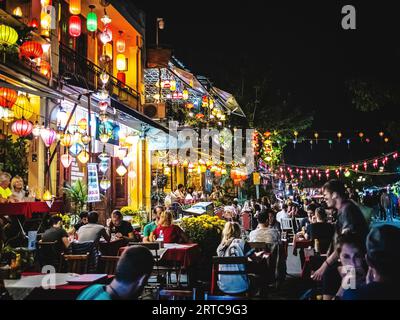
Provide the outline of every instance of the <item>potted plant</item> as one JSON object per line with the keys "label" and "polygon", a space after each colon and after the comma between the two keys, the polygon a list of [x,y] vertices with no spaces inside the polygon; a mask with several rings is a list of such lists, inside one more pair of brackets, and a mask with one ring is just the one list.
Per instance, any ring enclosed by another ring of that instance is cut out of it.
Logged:
{"label": "potted plant", "polygon": [[133,226],[139,227],[141,228],[147,223],[147,219],[148,213],[144,210],[138,210],[131,206],[126,206],[121,208],[121,210],[120,210],[124,217],[124,219],[129,220]]}
{"label": "potted plant", "polygon": [[79,215],[80,212],[86,209],[86,205],[88,197],[88,192],[87,185],[82,182],[82,180],[77,180],[76,182],[69,186],[64,187],[63,190],[65,193],[67,198],[71,203],[72,209],[72,213],[75,215]]}

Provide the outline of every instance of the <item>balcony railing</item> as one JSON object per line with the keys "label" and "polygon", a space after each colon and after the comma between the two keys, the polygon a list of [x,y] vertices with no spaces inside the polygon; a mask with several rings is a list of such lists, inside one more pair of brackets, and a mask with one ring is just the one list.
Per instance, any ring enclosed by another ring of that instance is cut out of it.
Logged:
{"label": "balcony railing", "polygon": [[[65,45],[60,42],[59,53],[59,76],[64,76],[68,74],[73,74],[77,76],[76,79],[83,78],[86,80],[87,84],[91,90],[96,90],[100,88],[102,83],[101,84],[100,76],[103,71],[102,68],[79,54],[74,50]],[[131,107],[135,109],[139,109],[140,99],[140,95],[136,90],[120,81],[109,73],[108,74],[110,78],[106,88],[109,90],[110,94],[117,97],[122,102],[124,102]],[[71,79],[71,83],[81,87],[86,87],[86,83],[82,83],[81,81],[77,80]]]}

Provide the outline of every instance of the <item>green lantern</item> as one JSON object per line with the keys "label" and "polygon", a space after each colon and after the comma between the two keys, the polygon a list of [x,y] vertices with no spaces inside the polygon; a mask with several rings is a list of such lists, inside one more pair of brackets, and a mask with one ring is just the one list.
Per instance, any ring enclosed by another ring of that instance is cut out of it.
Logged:
{"label": "green lantern", "polygon": [[95,12],[93,12],[93,9],[96,7],[93,5],[88,6],[90,7],[91,11],[88,13],[87,18],[87,30],[90,32],[95,32],[97,29],[97,16]]}

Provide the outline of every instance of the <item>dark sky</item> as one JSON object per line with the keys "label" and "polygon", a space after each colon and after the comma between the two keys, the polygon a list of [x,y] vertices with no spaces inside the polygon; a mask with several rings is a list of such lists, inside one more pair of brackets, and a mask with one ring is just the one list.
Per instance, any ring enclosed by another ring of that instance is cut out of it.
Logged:
{"label": "dark sky", "polygon": [[[160,43],[172,46],[175,54],[193,73],[209,76],[215,85],[230,91],[232,77],[239,77],[241,67],[245,65],[270,75],[274,86],[292,93],[296,102],[304,112],[315,111],[315,119],[309,135],[316,130],[323,136],[336,136],[336,131],[342,131],[345,137],[347,130],[352,130],[352,141],[350,151],[343,139],[341,146],[335,145],[332,151],[325,142],[313,147],[313,152],[304,157],[305,151],[310,151],[310,145],[297,146],[296,151],[289,147],[287,153],[288,161],[294,163],[308,162],[321,163],[334,163],[366,158],[384,151],[392,151],[393,146],[383,145],[377,135],[386,119],[392,118],[397,108],[371,113],[364,113],[354,110],[344,81],[356,77],[361,77],[398,83],[400,78],[400,9],[395,1],[341,1],[335,0],[313,1],[285,1],[249,0],[245,1],[207,0],[197,2],[176,0],[165,1],[134,0],[135,5],[146,12],[147,24],[147,45],[155,43],[155,21],[157,16],[165,18],[165,30],[160,31]],[[341,27],[341,7],[346,4],[355,5],[357,12],[357,31],[344,31]],[[371,144],[360,143],[355,134],[355,130],[362,130],[371,136]]]}

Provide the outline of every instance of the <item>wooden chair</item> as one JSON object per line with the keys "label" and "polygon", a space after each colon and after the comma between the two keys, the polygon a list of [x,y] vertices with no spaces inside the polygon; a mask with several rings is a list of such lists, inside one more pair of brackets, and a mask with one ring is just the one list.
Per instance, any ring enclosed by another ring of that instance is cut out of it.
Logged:
{"label": "wooden chair", "polygon": [[48,242],[39,241],[38,243],[37,241],[37,256],[40,268],[44,268],[42,267],[48,265],[54,266],[56,270],[58,270],[60,262],[61,252],[58,241]]}
{"label": "wooden chair", "polygon": [[68,255],[62,254],[61,257],[60,268],[60,272],[83,274],[84,274],[88,273],[88,269],[89,259],[90,254],[88,252],[87,254],[81,255]]}
{"label": "wooden chair", "polygon": [[101,273],[109,275],[115,275],[117,265],[120,258],[119,256],[100,256],[99,263],[99,273]]}
{"label": "wooden chair", "polygon": [[[218,275],[247,275],[246,267],[248,263],[248,257],[218,257],[214,256],[212,259],[212,276],[211,283],[210,294],[213,295],[218,291],[224,294],[222,291],[215,289],[218,288],[217,282],[218,280]],[[219,270],[219,265],[236,265],[239,264],[245,266],[244,270],[231,271],[227,271]]]}

